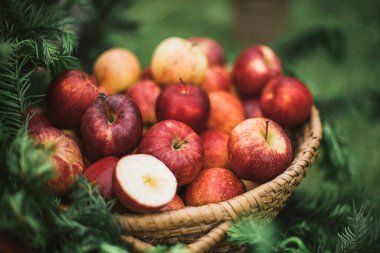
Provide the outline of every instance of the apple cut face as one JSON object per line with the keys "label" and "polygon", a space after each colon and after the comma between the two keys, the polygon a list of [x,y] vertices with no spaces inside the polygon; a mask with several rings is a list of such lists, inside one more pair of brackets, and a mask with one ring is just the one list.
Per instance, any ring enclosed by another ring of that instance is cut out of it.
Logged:
{"label": "apple cut face", "polygon": [[148,212],[158,210],[172,200],[175,195],[177,187],[177,182],[174,175],[165,164],[153,156],[144,154],[137,154],[123,157],[117,164],[114,176],[114,192],[121,203],[131,210],[137,212]]}

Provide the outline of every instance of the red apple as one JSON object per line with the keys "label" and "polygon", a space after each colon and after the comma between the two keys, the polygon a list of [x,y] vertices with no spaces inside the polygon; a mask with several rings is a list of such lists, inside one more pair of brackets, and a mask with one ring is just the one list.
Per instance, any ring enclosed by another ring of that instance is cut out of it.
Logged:
{"label": "red apple", "polygon": [[260,101],[260,105],[262,109],[264,116],[274,120],[275,121],[284,126],[294,127],[306,121],[310,115],[313,104],[313,96],[305,84],[295,78],[289,77],[279,77],[270,81],[263,91]]}
{"label": "red apple", "polygon": [[209,93],[210,103],[211,107],[209,119],[207,125],[208,128],[223,131],[228,134],[229,134],[236,125],[245,119],[244,108],[241,102],[238,98],[227,92],[223,91],[218,91]]}
{"label": "red apple", "polygon": [[227,144],[229,136],[225,133],[221,131],[217,130],[206,130],[199,135],[202,141],[202,145],[204,150],[204,157],[203,166],[204,168],[227,167],[229,166],[228,155]]}
{"label": "red apple", "polygon": [[245,97],[251,97],[260,95],[261,92],[264,87],[273,77],[280,76],[282,73],[282,68],[281,63],[279,59],[276,55],[271,48],[263,45],[259,45],[250,47],[240,54],[233,67],[232,75],[233,83],[236,87],[238,92]]}
{"label": "red apple", "polygon": [[242,122],[235,127],[231,133],[228,142],[228,148],[230,164],[232,168],[240,179],[251,180],[259,183],[263,183],[271,180],[284,171],[290,164],[292,160],[292,151],[291,142],[282,128],[275,122],[269,119],[263,118],[251,118]]}
{"label": "red apple", "polygon": [[262,111],[260,107],[260,102],[259,98],[250,98],[243,101],[246,119],[251,118],[259,117],[263,117],[263,115]]}
{"label": "red apple", "polygon": [[54,177],[48,181],[48,185],[57,195],[62,196],[69,192],[75,182],[77,176],[81,174],[84,168],[82,159],[82,155],[76,142],[72,138],[56,128],[46,127],[32,133],[31,136],[37,143],[42,144],[44,148],[51,150],[51,154],[50,159],[52,160]]}
{"label": "red apple", "polygon": [[196,44],[200,49],[206,56],[208,61],[209,66],[214,66],[216,65],[223,66],[225,62],[224,52],[223,48],[218,42],[213,39],[204,37],[191,37],[187,39]]}
{"label": "red apple", "polygon": [[210,168],[201,171],[195,179],[195,180],[188,185],[185,192],[185,201],[187,205],[192,206],[199,206],[211,203],[215,203],[228,200],[245,192],[245,188],[243,184],[239,178],[230,170],[225,168]]}
{"label": "red apple", "polygon": [[201,169],[204,153],[200,137],[188,126],[181,122],[174,120],[164,120],[151,127],[146,133],[137,150],[138,153],[149,154],[154,156],[166,164],[168,167],[174,174],[180,186],[190,183],[196,176]]}
{"label": "red apple", "polygon": [[146,79],[150,80],[154,80],[152,70],[151,65],[150,65],[146,67],[143,71],[141,75],[141,80],[145,80]]}
{"label": "red apple", "polygon": [[47,115],[54,125],[60,128],[71,129],[75,129],[80,127],[81,118],[87,107],[95,101],[98,91],[98,89],[93,82],[92,78],[83,72],[78,70],[71,70],[62,73],[55,78],[49,85],[47,92]]}
{"label": "red apple", "polygon": [[171,85],[177,83],[181,79],[186,83],[190,83],[194,85],[201,85],[208,67],[207,60],[205,56],[198,47],[189,41],[178,37],[170,37],[159,44],[153,54],[151,65],[154,80],[161,85]]}
{"label": "red apple", "polygon": [[24,120],[28,119],[28,131],[33,132],[37,131],[42,128],[49,127],[53,127],[53,125],[47,117],[45,108],[37,106],[29,106],[25,111],[24,116]]}
{"label": "red apple", "polygon": [[177,182],[175,177],[173,174],[165,164],[156,158],[150,155],[140,154],[135,155],[129,155],[121,158],[117,164],[114,175],[113,190],[119,201],[129,209],[136,212],[148,212],[158,210],[170,202],[174,198],[177,187]]}
{"label": "red apple", "polygon": [[94,73],[97,79],[102,86],[107,88],[116,93],[126,90],[140,78],[141,70],[140,63],[138,59],[133,52],[127,49],[119,48],[112,48],[102,53],[97,59],[94,66]]}
{"label": "red apple", "polygon": [[98,99],[87,109],[82,118],[81,128],[86,154],[92,160],[97,160],[103,157],[110,156],[115,156],[120,157],[133,151],[137,146],[142,136],[143,125],[140,111],[134,102],[127,96],[120,94],[111,95],[106,97],[103,93],[100,93]]}
{"label": "red apple", "polygon": [[119,158],[110,156],[99,160],[93,164],[85,170],[84,174],[88,181],[96,184],[99,188],[100,192],[104,199],[111,199],[115,197],[113,193],[112,188],[113,177],[114,171],[119,160]]}
{"label": "red apple", "polygon": [[159,121],[170,119],[176,120],[184,123],[191,127],[194,131],[199,132],[205,128],[206,126],[210,111],[210,102],[207,93],[199,87],[183,83],[166,87],[157,98],[156,107],[156,114]]}
{"label": "red apple", "polygon": [[214,66],[207,69],[204,80],[201,85],[201,86],[206,92],[218,91],[222,90],[223,91],[230,91],[230,75],[228,71],[223,67],[218,66]]}
{"label": "red apple", "polygon": [[155,109],[156,107],[156,101],[161,91],[160,87],[152,80],[142,80],[133,85],[127,92],[126,94],[136,103],[139,108],[142,115],[143,121],[149,125],[153,124],[157,122]]}
{"label": "red apple", "polygon": [[162,212],[168,211],[181,209],[185,207],[185,205],[180,197],[176,194],[172,200],[167,204],[160,209],[159,211]]}

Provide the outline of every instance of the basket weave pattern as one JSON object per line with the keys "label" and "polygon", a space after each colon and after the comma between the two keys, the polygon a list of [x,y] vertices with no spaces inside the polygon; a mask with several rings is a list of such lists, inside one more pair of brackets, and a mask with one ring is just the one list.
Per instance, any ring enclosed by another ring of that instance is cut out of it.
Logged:
{"label": "basket weave pattern", "polygon": [[265,222],[270,222],[281,210],[289,196],[293,193],[297,186],[305,176],[307,171],[315,159],[322,136],[322,127],[318,111],[313,107],[310,119],[294,136],[293,148],[295,156],[292,163],[287,170],[272,180],[256,188],[227,201],[196,207],[187,207],[183,209],[160,213],[144,214],[126,214],[114,216],[124,229],[126,235],[122,238],[133,245],[135,251],[140,252],[147,250],[154,245],[161,244],[186,243],[189,252],[240,252],[243,248],[223,241],[227,230],[237,220],[239,216],[253,214]]}

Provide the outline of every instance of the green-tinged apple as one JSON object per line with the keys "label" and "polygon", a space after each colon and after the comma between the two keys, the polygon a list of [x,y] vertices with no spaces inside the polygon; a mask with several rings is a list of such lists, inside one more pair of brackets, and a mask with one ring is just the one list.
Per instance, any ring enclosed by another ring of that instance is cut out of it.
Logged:
{"label": "green-tinged apple", "polygon": [[229,166],[228,153],[227,144],[229,136],[225,133],[221,131],[217,130],[206,130],[199,135],[202,141],[202,145],[204,150],[204,155],[203,168],[227,167]]}
{"label": "green-tinged apple", "polygon": [[176,84],[181,79],[186,83],[190,83],[194,85],[200,85],[204,78],[208,66],[206,57],[198,47],[189,41],[178,37],[170,37],[159,44],[155,50],[152,57],[151,66],[154,80],[161,85],[169,85]]}
{"label": "green-tinged apple", "polygon": [[229,134],[236,125],[245,119],[244,109],[243,105],[239,99],[230,93],[223,91],[210,92],[209,95],[210,103],[211,107],[210,114],[207,126],[210,129],[214,129],[222,131]]}
{"label": "green-tinged apple", "polygon": [[208,61],[209,66],[223,66],[225,62],[225,58],[224,51],[223,47],[215,40],[211,38],[203,37],[192,37],[188,38],[188,40],[196,44],[200,49],[206,56]]}
{"label": "green-tinged apple", "polygon": [[128,90],[126,94],[134,101],[139,108],[144,122],[148,125],[152,125],[157,122],[155,107],[156,109],[156,101],[161,91],[160,87],[152,80],[143,80],[136,83]]}
{"label": "green-tinged apple", "polygon": [[204,79],[201,85],[202,88],[207,92],[218,91],[222,90],[223,91],[230,91],[230,74],[228,70],[223,67],[219,66],[212,66],[214,67],[209,67],[207,71]]}
{"label": "green-tinged apple", "polygon": [[152,155],[165,163],[174,174],[180,186],[190,183],[195,178],[202,166],[203,157],[204,153],[200,137],[187,125],[181,122],[174,120],[164,120],[151,127],[145,134],[137,150],[138,153]]}
{"label": "green-tinged apple", "polygon": [[259,96],[264,86],[274,77],[282,75],[282,68],[280,60],[271,48],[263,45],[259,45],[250,47],[241,53],[237,59],[233,67],[232,74],[232,80],[239,93],[244,97],[250,97]]}
{"label": "green-tinged apple", "polygon": [[185,205],[181,198],[176,194],[172,200],[167,204],[161,208],[160,209],[159,211],[162,212],[168,211],[181,209],[185,207]]}
{"label": "green-tinged apple", "polygon": [[290,164],[292,160],[292,148],[290,140],[280,125],[270,119],[262,118],[252,118],[244,121],[237,125],[230,134],[228,142],[228,148],[230,165],[240,179],[249,180],[259,183],[264,183],[274,178],[285,170]]}
{"label": "green-tinged apple", "polygon": [[210,102],[207,93],[201,88],[190,84],[180,83],[166,87],[157,98],[156,107],[156,114],[159,121],[170,119],[176,120],[184,123],[191,127],[194,131],[199,132],[205,128],[210,114]]}
{"label": "green-tinged apple", "polygon": [[113,177],[114,171],[119,160],[119,158],[110,156],[111,157],[106,157],[97,161],[90,166],[85,170],[84,175],[88,180],[89,182],[93,183],[99,187],[100,193],[104,199],[108,200],[114,198],[112,183],[113,183]]}
{"label": "green-tinged apple", "polygon": [[98,93],[98,89],[90,76],[79,70],[70,70],[60,74],[49,84],[47,92],[47,114],[49,118],[56,127],[66,129],[79,129],[82,116],[88,106],[94,102]]}
{"label": "green-tinged apple", "polygon": [[88,107],[82,118],[81,128],[86,154],[90,160],[94,161],[107,156],[112,156],[121,157],[131,152],[136,148],[140,141],[142,136],[143,124],[141,114],[135,103],[128,97],[122,94],[117,94],[106,96],[102,93],[100,93],[97,99],[92,105]]}
{"label": "green-tinged apple", "polygon": [[68,193],[72,188],[78,175],[82,174],[84,167],[81,152],[76,142],[72,138],[56,128],[50,127],[46,127],[32,133],[30,134],[37,144],[42,144],[43,148],[50,150],[52,152],[50,158],[53,165],[53,178],[48,181],[48,185],[56,195],[62,196]]}
{"label": "green-tinged apple", "polygon": [[211,203],[215,203],[228,200],[245,192],[245,188],[243,183],[241,181],[231,170],[224,168],[207,168],[209,169],[202,170],[194,180],[187,187],[185,193],[185,199],[186,205],[191,206],[199,206]]}
{"label": "green-tinged apple", "polygon": [[94,73],[100,85],[110,90],[114,93],[117,93],[126,90],[140,78],[141,70],[140,62],[133,52],[127,49],[119,48],[112,48],[102,53],[97,59],[94,66]]}
{"label": "green-tinged apple", "polygon": [[261,108],[265,117],[272,119],[283,126],[294,127],[303,123],[307,120],[310,115],[313,104],[313,97],[307,86],[303,83],[295,78],[283,76],[271,80],[265,88],[261,96],[260,103]]}
{"label": "green-tinged apple", "polygon": [[173,199],[176,193],[177,187],[177,182],[174,175],[164,163],[153,156],[144,154],[127,155],[120,159],[116,166],[113,182],[113,191],[118,200],[130,210],[141,213],[155,211],[159,210]]}
{"label": "green-tinged apple", "polygon": [[260,107],[260,99],[258,98],[251,98],[243,100],[243,104],[245,112],[246,119],[251,118],[259,117],[263,117],[263,115],[262,111]]}
{"label": "green-tinged apple", "polygon": [[45,108],[38,106],[29,106],[25,111],[23,119],[28,121],[28,128],[29,132],[34,132],[46,127],[54,127],[50,120],[48,119]]}

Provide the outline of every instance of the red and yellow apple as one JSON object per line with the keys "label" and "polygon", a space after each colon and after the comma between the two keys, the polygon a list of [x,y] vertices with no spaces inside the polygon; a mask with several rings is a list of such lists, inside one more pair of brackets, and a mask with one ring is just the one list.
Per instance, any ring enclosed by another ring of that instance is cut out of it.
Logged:
{"label": "red and yellow apple", "polygon": [[29,106],[25,111],[24,116],[24,120],[28,120],[28,129],[30,132],[34,132],[46,127],[54,127],[53,125],[48,118],[46,114],[46,109],[42,107],[38,106]]}
{"label": "red and yellow apple", "polygon": [[192,37],[188,38],[188,40],[196,44],[205,55],[207,57],[208,65],[211,66],[215,66],[215,65],[219,66],[223,66],[225,62],[224,50],[222,46],[215,40],[210,38],[202,37]]}

